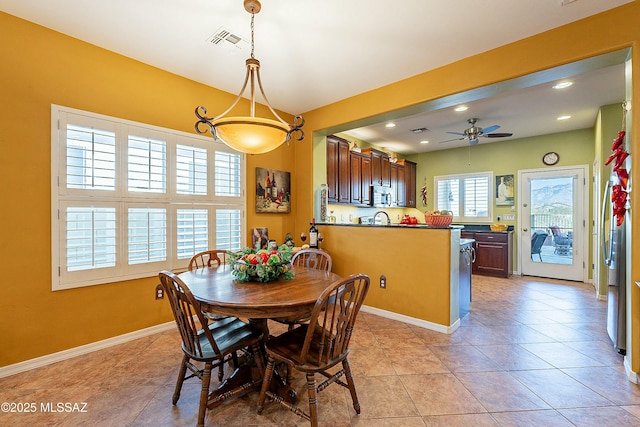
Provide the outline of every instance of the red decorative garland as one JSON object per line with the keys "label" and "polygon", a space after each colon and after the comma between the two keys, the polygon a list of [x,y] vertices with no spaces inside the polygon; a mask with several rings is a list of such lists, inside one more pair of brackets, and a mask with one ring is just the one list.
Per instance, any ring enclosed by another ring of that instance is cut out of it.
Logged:
{"label": "red decorative garland", "polygon": [[[605,162],[605,166],[614,162],[613,169],[619,180],[619,184],[612,185],[611,201],[613,205],[613,214],[616,219],[617,226],[622,225],[624,221],[628,196],[627,188],[629,175],[627,170],[624,166],[625,161],[630,154],[624,148],[624,139],[626,132],[622,129],[613,141],[612,146],[612,153]],[[623,104],[624,113],[622,127],[625,128],[626,111],[626,105]]]}

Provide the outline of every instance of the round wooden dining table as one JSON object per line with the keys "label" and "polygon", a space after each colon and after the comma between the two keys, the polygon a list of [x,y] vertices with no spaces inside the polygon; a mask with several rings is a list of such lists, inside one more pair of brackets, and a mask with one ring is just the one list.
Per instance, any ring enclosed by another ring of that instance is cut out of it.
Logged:
{"label": "round wooden dining table", "polygon": [[[266,283],[242,282],[234,278],[230,265],[222,265],[217,268],[201,268],[179,274],[179,278],[188,286],[196,300],[201,303],[201,310],[208,313],[249,319],[250,322],[264,331],[265,341],[269,335],[267,319],[287,317],[302,319],[310,315],[317,300],[324,290],[341,277],[333,273],[304,267],[293,267],[294,277],[289,280],[281,279]],[[220,405],[230,391],[240,387],[248,391],[261,387],[264,371],[264,359],[262,363],[245,363],[238,366],[230,376],[214,391],[210,393],[207,405],[209,409]],[[275,372],[276,381],[272,382],[272,390],[287,401],[296,402],[296,393],[287,383],[284,377]]]}
{"label": "round wooden dining table", "polygon": [[282,279],[265,283],[238,281],[232,274],[231,266],[223,265],[217,268],[202,268],[182,273],[178,276],[189,288],[194,296],[201,304],[202,310],[210,313],[245,318],[262,319],[298,316],[304,318],[310,314],[317,299],[324,290],[336,280],[341,279],[337,274],[320,270],[302,267],[293,267],[294,277],[289,280]]}

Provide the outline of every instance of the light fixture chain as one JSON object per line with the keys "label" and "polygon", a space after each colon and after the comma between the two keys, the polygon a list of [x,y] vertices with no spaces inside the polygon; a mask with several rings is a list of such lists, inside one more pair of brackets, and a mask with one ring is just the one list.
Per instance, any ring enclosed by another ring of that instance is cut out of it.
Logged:
{"label": "light fixture chain", "polygon": [[251,58],[254,58],[254,19],[255,15],[253,12],[251,15]]}

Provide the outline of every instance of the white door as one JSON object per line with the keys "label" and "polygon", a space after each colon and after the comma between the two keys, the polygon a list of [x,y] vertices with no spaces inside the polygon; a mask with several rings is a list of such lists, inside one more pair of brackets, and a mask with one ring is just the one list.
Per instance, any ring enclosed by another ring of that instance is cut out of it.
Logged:
{"label": "white door", "polygon": [[519,171],[518,177],[520,201],[519,218],[519,247],[521,274],[527,275],[585,282],[588,278],[586,264],[588,257],[588,249],[589,235],[587,226],[588,206],[588,184],[585,177],[588,176],[588,166],[564,167]]}

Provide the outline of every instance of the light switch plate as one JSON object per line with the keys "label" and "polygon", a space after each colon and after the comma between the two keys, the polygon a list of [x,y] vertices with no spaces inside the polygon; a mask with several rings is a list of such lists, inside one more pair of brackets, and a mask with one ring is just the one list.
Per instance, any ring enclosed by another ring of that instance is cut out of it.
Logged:
{"label": "light switch plate", "polygon": [[516,219],[515,216],[515,214],[505,214],[504,216],[503,214],[503,219],[506,220],[510,220],[512,221]]}

